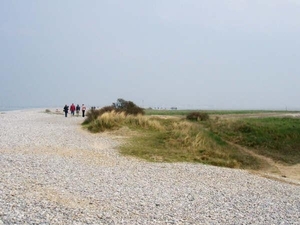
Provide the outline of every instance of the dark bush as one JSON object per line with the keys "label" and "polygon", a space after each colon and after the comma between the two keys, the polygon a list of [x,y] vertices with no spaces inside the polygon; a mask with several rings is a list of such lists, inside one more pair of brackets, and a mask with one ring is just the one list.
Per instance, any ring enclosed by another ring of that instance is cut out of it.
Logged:
{"label": "dark bush", "polygon": [[135,115],[140,114],[144,115],[145,114],[144,109],[139,107],[131,101],[127,101],[123,99],[118,99],[117,102],[112,104],[112,108],[113,107],[115,108],[117,112],[125,112],[128,116],[128,114]]}
{"label": "dark bush", "polygon": [[209,119],[209,115],[207,113],[203,112],[193,112],[189,113],[186,117],[186,119],[196,121],[205,121]]}
{"label": "dark bush", "polygon": [[118,99],[116,103],[114,103],[110,106],[106,106],[101,108],[102,109],[94,109],[94,108],[88,111],[86,115],[86,119],[84,120],[83,124],[88,124],[95,120],[100,116],[106,112],[116,111],[117,112],[125,112],[126,115],[135,115],[140,114],[144,115],[145,114],[144,109],[139,107],[136,105],[131,101],[126,101],[123,99]]}
{"label": "dark bush", "polygon": [[99,109],[99,115],[101,115],[105,113],[106,112],[110,112],[115,110],[116,112],[116,109],[112,106],[104,106],[106,107],[101,107],[103,108]]}
{"label": "dark bush", "polygon": [[87,111],[86,115],[86,119],[84,120],[83,124],[88,124],[97,119],[98,117],[106,112],[110,112],[114,110],[115,110],[115,108],[111,106],[106,106],[99,109],[93,109],[93,108]]}
{"label": "dark bush", "polygon": [[90,109],[92,110],[88,110],[86,114],[86,118],[83,123],[83,124],[87,124],[95,120],[96,119],[97,119],[101,112],[99,111],[102,109]]}

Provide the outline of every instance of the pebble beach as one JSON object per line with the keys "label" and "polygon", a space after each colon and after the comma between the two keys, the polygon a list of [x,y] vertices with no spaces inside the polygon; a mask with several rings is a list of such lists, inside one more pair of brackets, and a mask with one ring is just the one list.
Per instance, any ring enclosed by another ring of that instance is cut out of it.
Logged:
{"label": "pebble beach", "polygon": [[31,109],[0,113],[0,225],[7,224],[64,224],[68,225],[91,224],[191,224],[300,224],[300,186],[270,179],[255,175],[243,170],[231,169],[192,163],[150,163],[135,158],[123,156],[118,153],[118,147],[123,140],[105,133],[92,134],[80,127],[84,118],[45,113],[45,109]]}

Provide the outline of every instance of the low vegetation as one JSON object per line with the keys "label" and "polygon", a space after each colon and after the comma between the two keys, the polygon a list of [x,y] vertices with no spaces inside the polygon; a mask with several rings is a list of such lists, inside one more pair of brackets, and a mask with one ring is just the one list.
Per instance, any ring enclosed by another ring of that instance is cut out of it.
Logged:
{"label": "low vegetation", "polygon": [[266,156],[283,163],[293,164],[300,163],[300,118],[292,118],[284,117],[280,118],[272,117],[270,118],[246,118],[235,120],[220,120],[217,122],[210,122],[208,125],[209,129],[215,134],[219,136],[223,139],[251,149],[254,152]]}
{"label": "low vegetation", "polygon": [[[269,110],[205,110],[205,112],[209,115],[227,115],[231,114],[238,115],[250,114],[267,113],[284,113],[287,111]],[[158,115],[177,116],[186,116],[191,113],[195,112],[195,110],[172,110],[160,109],[162,110],[154,109],[146,109],[145,111],[145,115]]]}
{"label": "low vegetation", "polygon": [[[264,162],[259,157],[255,157],[255,154],[266,156],[284,163],[291,164],[299,163],[300,159],[300,120],[291,118],[253,118],[227,119],[216,117],[211,120],[209,112],[199,112],[188,111],[183,114],[172,115],[175,110],[169,111],[171,116],[155,116],[145,115],[142,109],[131,111],[127,111],[128,108],[118,106],[118,104],[113,104],[98,110],[90,111],[87,118],[83,124],[86,128],[92,132],[114,131],[125,127],[131,131],[125,134],[128,138],[125,144],[120,147],[120,152],[124,154],[142,158],[149,161],[158,162],[189,162],[200,163],[235,168],[258,169],[264,167]],[[241,146],[255,153],[251,154],[236,146]],[[118,99],[117,103],[126,102],[125,100],[119,101]],[[137,107],[134,103],[132,107]]]}
{"label": "low vegetation", "polygon": [[204,112],[193,112],[189,113],[186,117],[186,119],[194,121],[206,121],[210,118],[209,117],[208,113]]}
{"label": "low vegetation", "polygon": [[121,153],[139,157],[150,161],[167,162],[197,162],[207,164],[236,168],[259,168],[259,161],[253,157],[245,154],[234,147],[228,144],[211,132],[206,130],[201,124],[191,122],[184,120],[151,118],[143,117],[148,121],[157,124],[154,126],[146,129],[141,129],[142,126],[128,127],[131,129],[140,129],[139,135],[134,135],[125,145],[121,146]]}
{"label": "low vegetation", "polygon": [[45,109],[44,113],[51,114],[55,114],[59,115],[63,114],[60,110],[59,112],[56,108],[56,111],[52,111],[49,109]]}

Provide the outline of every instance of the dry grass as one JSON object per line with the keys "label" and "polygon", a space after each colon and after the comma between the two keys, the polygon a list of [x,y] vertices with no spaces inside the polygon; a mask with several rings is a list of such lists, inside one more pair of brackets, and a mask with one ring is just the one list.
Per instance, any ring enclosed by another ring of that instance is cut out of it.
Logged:
{"label": "dry grass", "polygon": [[142,158],[150,161],[181,162],[199,162],[203,163],[234,168],[250,168],[255,169],[260,167],[259,162],[255,160],[255,157],[250,156],[242,152],[218,138],[208,131],[199,123],[194,123],[184,120],[180,121],[176,120],[166,120],[168,121],[159,122],[159,125],[163,127],[163,129],[145,130],[141,133],[132,137],[125,145],[121,146],[121,153]]}
{"label": "dry grass", "polygon": [[216,135],[205,128],[201,122],[192,122],[185,119],[172,118],[168,117],[164,118],[152,117],[140,115],[134,116],[113,111],[106,112],[101,115],[95,120],[88,124],[87,127],[91,132],[115,131],[125,127],[134,132],[130,132],[130,136],[125,132],[128,137],[127,142],[120,147],[121,153],[142,158],[151,161],[180,162],[198,162],[202,163],[235,168],[256,168],[260,167],[259,162],[253,157],[228,144]]}
{"label": "dry grass", "polygon": [[136,127],[146,129],[164,130],[164,128],[160,123],[159,121],[150,118],[139,114],[139,115],[136,116],[132,115],[126,115],[124,111],[120,113],[118,112],[113,111],[109,112],[106,112],[101,115],[95,120],[88,124],[87,127],[90,131],[94,132],[98,132],[108,130],[114,130],[118,129],[123,126]]}

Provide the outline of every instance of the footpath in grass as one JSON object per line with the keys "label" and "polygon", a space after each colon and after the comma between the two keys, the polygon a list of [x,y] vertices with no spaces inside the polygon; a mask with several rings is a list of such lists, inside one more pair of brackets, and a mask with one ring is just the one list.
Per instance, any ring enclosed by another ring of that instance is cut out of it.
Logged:
{"label": "footpath in grass", "polygon": [[211,121],[208,125],[209,129],[217,135],[226,140],[248,148],[257,153],[271,158],[282,163],[293,164],[300,163],[300,118],[294,118],[284,117],[280,118],[273,117],[269,118],[247,118],[235,120],[222,120],[215,122]]}

